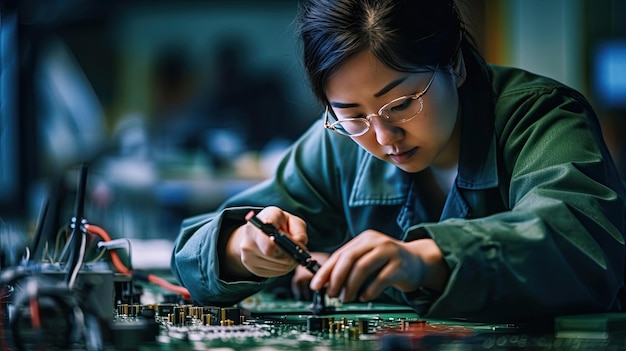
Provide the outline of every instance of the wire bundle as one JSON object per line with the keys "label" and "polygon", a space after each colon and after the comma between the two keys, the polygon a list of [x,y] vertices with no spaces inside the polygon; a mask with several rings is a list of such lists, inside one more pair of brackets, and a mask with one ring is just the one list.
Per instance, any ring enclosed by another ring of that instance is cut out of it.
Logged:
{"label": "wire bundle", "polygon": [[[31,269],[23,267],[17,267],[4,270],[0,276],[0,297],[3,305],[12,304],[12,312],[10,319],[3,315],[8,309],[2,309],[0,321],[2,331],[9,330],[9,335],[3,335],[0,339],[0,349],[5,350],[27,350],[26,344],[33,346],[38,350],[46,350],[50,344],[63,349],[69,349],[74,345],[83,345],[87,351],[98,351],[104,349],[100,330],[95,317],[81,302],[76,294],[63,283],[38,274]],[[9,320],[8,328],[3,324]]]}
{"label": "wire bundle", "polygon": [[[128,268],[122,261],[116,251],[110,251],[111,260],[113,265],[118,272],[123,274],[130,275],[135,278],[155,284],[165,289],[180,295],[187,300],[192,299],[189,292],[186,288],[171,283],[165,279],[154,274],[135,271]],[[105,243],[112,242],[110,235],[101,227],[94,225],[87,224],[85,227],[88,233],[99,236]],[[105,245],[98,245],[104,248],[108,247]]]}
{"label": "wire bundle", "polygon": [[[0,301],[2,305],[0,312],[0,349],[5,350],[25,350],[25,344],[34,345],[40,350],[45,350],[50,344],[67,350],[77,345],[84,345],[88,351],[98,351],[104,349],[98,318],[102,316],[88,302],[90,296],[97,287],[86,284],[76,284],[87,259],[94,263],[102,261],[105,255],[109,253],[111,265],[117,273],[154,284],[179,295],[186,300],[192,299],[188,290],[154,274],[132,270],[131,248],[130,241],[126,239],[112,240],[110,235],[101,227],[88,223],[83,216],[83,212],[87,172],[87,166],[83,165],[80,173],[75,208],[75,215],[68,226],[57,231],[53,251],[46,240],[41,262],[35,262],[28,249],[21,265],[0,270]],[[46,202],[35,234],[34,253],[39,243],[44,220],[48,207]],[[127,249],[129,265],[125,264],[118,253],[117,249]],[[64,281],[53,279],[51,274],[44,273],[65,273]],[[6,315],[9,303],[14,309],[9,319]],[[10,333],[8,337],[4,333],[7,320],[10,328]],[[61,253],[57,256],[63,239],[65,244]],[[93,257],[89,257],[89,252],[95,249],[96,253]]]}

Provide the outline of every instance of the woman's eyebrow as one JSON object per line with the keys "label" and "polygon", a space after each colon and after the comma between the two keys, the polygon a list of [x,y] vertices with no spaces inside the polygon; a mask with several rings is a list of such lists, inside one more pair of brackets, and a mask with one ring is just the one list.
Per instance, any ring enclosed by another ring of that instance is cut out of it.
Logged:
{"label": "woman's eyebrow", "polygon": [[[405,76],[391,82],[381,89],[381,90],[374,94],[374,97],[379,97],[385,94],[406,80],[408,76]],[[332,101],[328,103],[330,104],[330,106],[338,108],[349,108],[356,107],[359,105],[355,103],[345,103],[333,101]]]}
{"label": "woman's eyebrow", "polygon": [[346,103],[330,101],[329,103],[331,107],[340,108],[350,108],[359,106],[358,104],[354,103]]}
{"label": "woman's eyebrow", "polygon": [[405,76],[391,82],[384,87],[378,92],[373,96],[375,97],[379,97],[385,94],[407,79],[408,76]]}

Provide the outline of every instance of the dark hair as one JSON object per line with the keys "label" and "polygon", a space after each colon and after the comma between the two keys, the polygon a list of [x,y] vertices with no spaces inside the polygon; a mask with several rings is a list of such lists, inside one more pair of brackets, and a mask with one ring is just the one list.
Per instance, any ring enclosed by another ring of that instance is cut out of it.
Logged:
{"label": "dark hair", "polygon": [[425,67],[438,65],[443,66],[451,63],[460,46],[467,47],[475,54],[477,53],[470,35],[466,31],[457,8],[453,0],[307,0],[301,4],[298,19],[298,33],[302,46],[304,64],[313,92],[320,101],[326,102],[324,90],[327,80],[341,64],[353,56],[365,50],[371,50],[376,57],[387,66],[398,71],[413,72],[420,71]]}

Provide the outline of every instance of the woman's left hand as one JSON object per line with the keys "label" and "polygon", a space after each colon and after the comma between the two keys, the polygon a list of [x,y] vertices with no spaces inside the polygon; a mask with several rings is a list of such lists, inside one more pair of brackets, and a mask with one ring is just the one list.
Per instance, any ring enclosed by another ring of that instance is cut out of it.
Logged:
{"label": "woman's left hand", "polygon": [[367,230],[358,235],[332,254],[315,275],[310,284],[311,290],[321,290],[325,285],[327,294],[332,297],[340,297],[345,303],[358,299],[362,301],[372,300],[382,293],[387,287],[392,286],[404,292],[410,292],[422,287],[438,290],[442,290],[447,282],[449,271],[441,251],[432,239],[421,239],[409,242],[400,241],[375,230]]}

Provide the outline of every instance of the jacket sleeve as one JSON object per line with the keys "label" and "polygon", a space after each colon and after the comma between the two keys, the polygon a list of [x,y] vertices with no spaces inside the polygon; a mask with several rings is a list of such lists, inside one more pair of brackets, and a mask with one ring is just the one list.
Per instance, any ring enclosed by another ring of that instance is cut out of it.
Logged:
{"label": "jacket sleeve", "polygon": [[229,229],[233,228],[233,223],[242,222],[241,218],[254,207],[250,207],[231,208],[183,220],[181,232],[175,243],[171,263],[171,268],[174,275],[181,284],[188,289],[194,302],[205,305],[226,306],[236,303],[250,295],[261,290],[271,282],[271,280],[228,282],[220,279],[219,274],[218,239],[222,228]]}
{"label": "jacket sleeve", "polygon": [[482,218],[472,219],[455,219],[415,226],[409,232],[424,232],[435,240],[443,252],[452,272],[445,291],[435,299],[424,294],[407,297],[414,306],[425,306],[424,301],[430,298],[433,303],[422,312],[429,317],[496,321],[533,320],[567,314],[612,311],[619,309],[618,295],[623,288],[625,252],[624,241],[624,196],[623,187],[604,144],[595,115],[585,99],[574,91],[561,87],[531,91],[520,89],[501,96],[495,110],[502,198],[511,210]]}
{"label": "jacket sleeve", "polygon": [[[234,228],[245,223],[244,216],[250,209],[271,206],[277,206],[304,219],[308,223],[307,232],[309,238],[308,249],[312,251],[329,251],[343,243],[346,231],[345,219],[341,212],[340,187],[335,180],[337,169],[334,165],[336,152],[327,132],[321,126],[316,124],[291,147],[280,162],[273,178],[242,192],[229,199],[215,212],[188,219],[183,222],[181,232],[176,240],[171,261],[171,268],[178,281],[189,290],[195,302],[204,304],[231,305],[261,290],[272,283],[272,279],[255,281],[227,282],[219,278],[219,255],[218,240],[220,236],[229,235]],[[319,214],[324,214],[324,221],[313,221],[312,218],[319,218]],[[351,144],[346,144],[349,148],[354,149]],[[341,143],[346,141],[336,138]]]}

